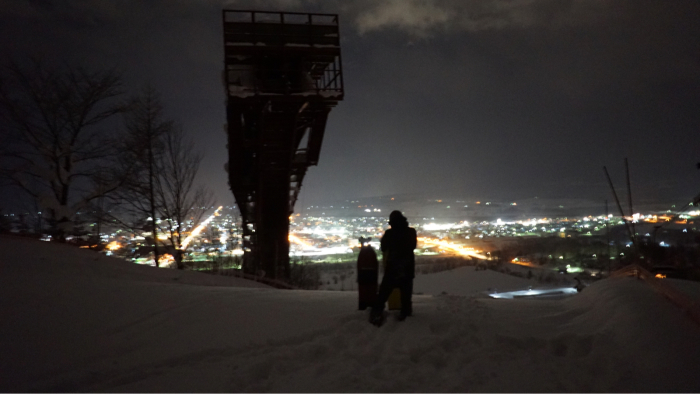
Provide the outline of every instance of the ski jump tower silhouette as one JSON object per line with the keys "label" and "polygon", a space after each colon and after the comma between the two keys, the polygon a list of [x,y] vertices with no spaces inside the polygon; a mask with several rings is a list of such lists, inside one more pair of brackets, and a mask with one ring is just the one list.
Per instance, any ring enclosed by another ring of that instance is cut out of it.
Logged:
{"label": "ski jump tower silhouette", "polygon": [[223,10],[223,24],[225,61],[224,80],[227,98],[227,126],[229,160],[226,167],[229,177],[229,183],[242,217],[243,268],[246,273],[259,274],[263,271],[266,278],[289,278],[289,224],[308,166],[317,165],[329,111],[341,101],[344,95],[339,34],[338,15],[320,14]]}

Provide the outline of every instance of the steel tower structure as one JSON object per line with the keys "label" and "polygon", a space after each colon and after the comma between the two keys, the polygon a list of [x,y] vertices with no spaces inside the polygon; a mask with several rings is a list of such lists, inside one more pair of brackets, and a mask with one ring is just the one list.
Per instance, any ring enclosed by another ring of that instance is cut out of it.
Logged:
{"label": "steel tower structure", "polygon": [[267,278],[285,278],[289,277],[289,218],[292,213],[308,167],[318,164],[327,118],[330,111],[344,96],[338,21],[338,15],[322,14],[223,10],[224,53],[225,57],[224,81],[227,98],[227,126],[229,161],[227,165],[229,184],[241,213],[243,230],[244,272],[259,274],[262,270]]}

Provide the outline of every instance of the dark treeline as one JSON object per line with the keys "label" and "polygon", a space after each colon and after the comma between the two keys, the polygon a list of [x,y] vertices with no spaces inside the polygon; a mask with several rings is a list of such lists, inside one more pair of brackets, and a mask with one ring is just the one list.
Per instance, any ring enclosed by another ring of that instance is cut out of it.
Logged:
{"label": "dark treeline", "polygon": [[[88,238],[89,244],[100,244],[99,235],[106,226],[150,232],[146,242],[152,250],[157,265],[165,250],[173,256],[179,268],[183,268],[183,232],[199,224],[206,211],[200,207],[210,208],[214,202],[210,189],[196,184],[197,173],[202,156],[194,150],[193,142],[173,120],[164,118],[159,92],[148,86],[135,93],[126,93],[120,74],[113,70],[94,71],[72,66],[48,66],[39,60],[6,63],[0,71],[0,183],[5,191],[12,190],[12,202],[7,204],[23,213],[9,219],[0,211],[0,231],[15,230],[25,234],[50,235],[53,241],[63,242],[74,237]],[[86,224],[97,226],[93,231],[86,231]]]}
{"label": "dark treeline", "polygon": [[[668,268],[671,272],[663,271],[671,277],[696,280],[700,280],[700,239],[695,232],[688,233],[678,229],[663,229],[659,235],[638,236],[634,245],[626,239],[624,225],[612,228],[610,237],[603,235],[586,237],[582,236],[562,238],[557,236],[520,238],[516,242],[510,243],[493,252],[493,256],[504,262],[509,262],[516,258],[536,266],[552,268],[563,268],[568,266],[597,270],[606,274],[631,264],[637,264],[653,271]],[[659,242],[660,238],[667,242]]]}

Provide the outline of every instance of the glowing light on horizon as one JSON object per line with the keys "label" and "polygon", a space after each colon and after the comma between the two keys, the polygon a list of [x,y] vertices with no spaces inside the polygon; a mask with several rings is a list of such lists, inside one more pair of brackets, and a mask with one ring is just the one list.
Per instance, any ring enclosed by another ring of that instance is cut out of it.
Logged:
{"label": "glowing light on horizon", "polygon": [[418,240],[424,244],[438,246],[444,249],[450,250],[460,255],[473,257],[484,260],[488,259],[486,255],[481,254],[477,251],[472,248],[457,244],[433,238],[423,237],[419,237]]}
{"label": "glowing light on horizon", "polygon": [[469,226],[469,224],[466,220],[462,222],[458,223],[438,224],[434,223],[422,224],[422,228],[427,231],[442,231],[447,230],[464,228]]}
{"label": "glowing light on horizon", "polygon": [[193,230],[188,237],[186,237],[182,244],[181,249],[185,250],[193,238],[201,233],[202,230],[217,216],[219,211],[224,207],[220,205],[213,214]]}

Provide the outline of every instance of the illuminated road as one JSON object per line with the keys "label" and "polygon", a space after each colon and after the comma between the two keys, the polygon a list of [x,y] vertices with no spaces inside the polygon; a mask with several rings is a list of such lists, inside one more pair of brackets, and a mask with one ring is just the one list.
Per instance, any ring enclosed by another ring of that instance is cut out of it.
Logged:
{"label": "illuminated road", "polygon": [[451,251],[463,256],[468,256],[473,257],[484,260],[489,259],[484,255],[479,253],[475,249],[461,245],[449,242],[434,238],[422,237],[418,237],[418,241],[423,243],[424,245],[433,246],[437,246],[443,249]]}
{"label": "illuminated road", "polygon": [[316,249],[314,246],[309,243],[290,233],[289,236],[289,241],[305,248],[306,249]]}
{"label": "illuminated road", "polygon": [[289,241],[293,243],[302,247],[302,251],[294,251],[290,250],[290,255],[299,256],[319,256],[330,255],[345,254],[352,253],[352,251],[349,247],[345,246],[338,246],[322,248],[319,248],[304,240],[292,234],[289,234]]}
{"label": "illuminated road", "polygon": [[542,267],[533,263],[525,261],[517,261],[517,259],[514,259],[510,262],[513,264],[531,268],[542,268]]}
{"label": "illuminated road", "polygon": [[198,226],[191,232],[189,236],[186,237],[182,244],[182,250],[185,250],[192,239],[200,233],[216,216],[219,216],[219,212],[224,206],[219,206],[214,213]]}

